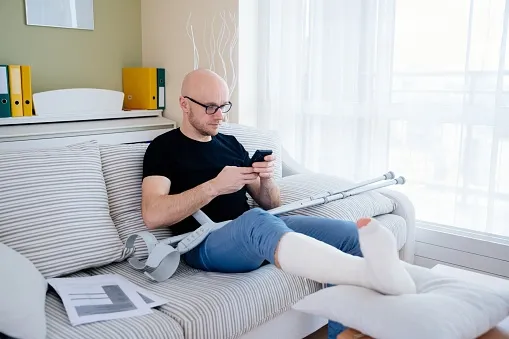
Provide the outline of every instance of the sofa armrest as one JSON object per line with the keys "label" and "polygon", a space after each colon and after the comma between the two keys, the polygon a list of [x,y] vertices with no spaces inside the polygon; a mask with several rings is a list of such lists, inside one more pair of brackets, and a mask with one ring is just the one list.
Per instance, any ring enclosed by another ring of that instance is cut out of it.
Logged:
{"label": "sofa armrest", "polygon": [[[381,188],[376,191],[380,193],[392,200],[396,202],[396,209],[391,213],[401,216],[405,220],[407,228],[407,239],[404,246],[399,252],[400,258],[406,262],[410,263],[414,263],[415,247],[415,237],[416,229],[415,211],[414,206],[410,200],[405,194],[386,188]],[[284,147],[282,149],[282,171],[283,177],[285,177],[297,174],[309,174],[314,172],[309,170],[294,160]]]}
{"label": "sofa armrest", "polygon": [[407,238],[404,246],[400,251],[400,259],[406,262],[413,264],[414,261],[416,236],[416,228],[415,209],[413,204],[408,197],[408,196],[400,192],[386,188],[382,188],[377,191],[396,202],[396,209],[391,213],[400,216],[405,220],[407,228]]}

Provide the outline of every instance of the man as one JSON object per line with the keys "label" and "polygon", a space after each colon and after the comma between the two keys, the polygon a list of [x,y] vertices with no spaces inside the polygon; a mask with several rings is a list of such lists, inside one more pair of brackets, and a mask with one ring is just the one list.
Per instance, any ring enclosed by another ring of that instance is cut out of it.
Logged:
{"label": "man", "polygon": [[[415,285],[399,261],[394,239],[390,232],[373,220],[361,219],[357,223],[307,216],[273,216],[264,210],[280,206],[279,189],[272,177],[275,159],[273,155],[265,157],[264,161],[249,165],[249,154],[235,137],[218,133],[219,126],[231,106],[228,87],[224,80],[212,71],[200,69],[190,72],[183,80],[179,102],[183,115],[182,126],[157,137],[148,147],[144,159],[142,191],[142,215],[148,228],[170,227],[176,234],[189,232],[200,226],[192,216],[199,208],[215,222],[231,220],[227,225],[211,233],[198,247],[183,255],[183,259],[191,266],[203,270],[229,273],[253,271],[267,261],[286,272],[328,284],[350,284],[363,286],[388,294],[415,293]],[[329,338],[335,338],[344,328],[340,325],[331,323],[329,327]],[[246,193],[250,194],[261,208],[248,209]]]}

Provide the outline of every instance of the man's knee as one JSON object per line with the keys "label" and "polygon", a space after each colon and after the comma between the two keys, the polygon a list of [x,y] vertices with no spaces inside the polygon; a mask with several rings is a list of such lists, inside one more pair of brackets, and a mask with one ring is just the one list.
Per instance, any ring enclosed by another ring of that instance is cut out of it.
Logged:
{"label": "man's knee", "polygon": [[252,228],[278,222],[278,218],[267,211],[259,207],[255,207],[247,211],[241,215],[242,224],[243,226]]}
{"label": "man's knee", "polygon": [[281,219],[260,208],[252,208],[241,216],[241,220],[240,224],[243,229],[242,232],[243,240],[261,251],[265,259],[274,264],[276,260],[274,257],[276,250],[280,240],[285,233],[292,231]]}
{"label": "man's knee", "polygon": [[254,207],[245,212],[244,212],[243,216],[254,217],[276,217],[267,211],[259,207]]}

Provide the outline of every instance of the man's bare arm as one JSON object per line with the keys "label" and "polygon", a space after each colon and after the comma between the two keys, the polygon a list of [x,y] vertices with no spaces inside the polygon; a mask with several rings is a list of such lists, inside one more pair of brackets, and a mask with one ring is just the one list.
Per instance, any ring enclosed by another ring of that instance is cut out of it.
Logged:
{"label": "man's bare arm", "polygon": [[248,192],[251,196],[257,203],[261,207],[266,210],[272,209],[281,206],[280,193],[279,188],[273,179],[263,179],[259,178],[258,181],[247,186]]}
{"label": "man's bare arm", "polygon": [[150,176],[145,178],[142,183],[142,214],[144,222],[149,229],[154,229],[166,226],[170,226],[188,217],[207,204],[218,195],[212,183],[206,182],[182,193],[178,194],[168,195],[171,183],[168,178],[161,176]]}

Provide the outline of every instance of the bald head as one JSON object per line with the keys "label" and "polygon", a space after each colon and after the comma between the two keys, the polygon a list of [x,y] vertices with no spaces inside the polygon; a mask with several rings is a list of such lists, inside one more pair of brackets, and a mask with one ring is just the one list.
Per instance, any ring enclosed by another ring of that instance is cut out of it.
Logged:
{"label": "bald head", "polygon": [[[224,118],[223,111],[225,107],[231,107],[229,100],[229,89],[225,80],[211,70],[203,69],[198,69],[192,71],[185,76],[182,82],[180,101],[180,105],[183,113],[183,120],[182,129],[188,135],[193,135],[200,140],[209,140],[210,136],[217,134],[219,125]],[[207,107],[212,108],[212,113],[207,113]],[[216,106],[219,108],[214,111],[214,107],[210,106]]]}
{"label": "bald head", "polygon": [[[182,82],[181,93],[182,96],[187,96],[195,98],[197,100],[205,100],[207,96],[221,92],[222,96],[226,96],[223,100],[228,100],[229,92],[228,87],[224,79],[214,72],[207,69],[198,69],[192,71],[185,76]],[[223,104],[218,102],[217,102],[217,104]]]}

